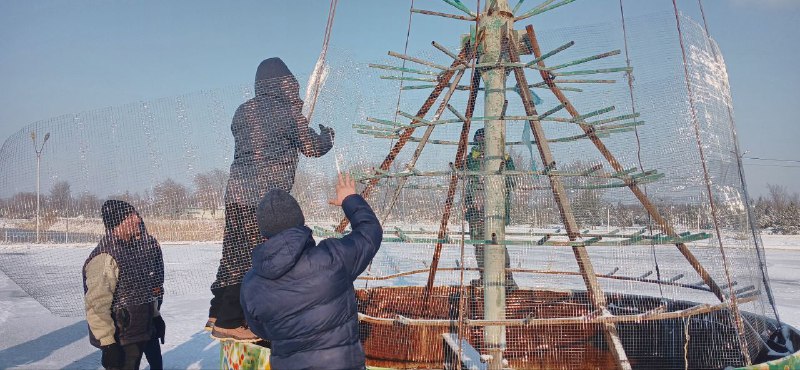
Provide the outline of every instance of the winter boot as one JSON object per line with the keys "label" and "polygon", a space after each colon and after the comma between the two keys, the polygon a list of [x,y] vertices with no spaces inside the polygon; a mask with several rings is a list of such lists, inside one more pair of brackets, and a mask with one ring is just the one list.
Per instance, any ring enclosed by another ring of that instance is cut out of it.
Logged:
{"label": "winter boot", "polygon": [[231,341],[249,343],[254,343],[260,341],[261,339],[253,333],[250,329],[245,326],[241,326],[236,328],[231,329],[214,326],[210,336],[213,338],[222,341]]}
{"label": "winter boot", "polygon": [[209,331],[209,332],[213,330],[216,320],[217,320],[216,317],[209,317],[204,327],[204,331]]}

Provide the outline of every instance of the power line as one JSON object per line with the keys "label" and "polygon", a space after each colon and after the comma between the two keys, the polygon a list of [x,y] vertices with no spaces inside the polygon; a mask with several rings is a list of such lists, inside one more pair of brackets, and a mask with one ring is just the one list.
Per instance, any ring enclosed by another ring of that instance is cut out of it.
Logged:
{"label": "power line", "polygon": [[771,164],[767,164],[747,163],[742,163],[747,166],[768,167],[772,167],[793,168],[800,168],[800,165],[787,165]]}
{"label": "power line", "polygon": [[772,161],[787,162],[791,162],[800,163],[800,160],[788,159],[775,159],[769,158],[751,157],[742,157],[745,159],[749,159],[765,161]]}

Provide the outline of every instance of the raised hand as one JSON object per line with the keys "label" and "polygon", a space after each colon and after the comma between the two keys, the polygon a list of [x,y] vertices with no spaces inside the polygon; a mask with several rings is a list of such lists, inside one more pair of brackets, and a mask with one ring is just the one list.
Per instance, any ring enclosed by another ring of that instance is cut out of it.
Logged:
{"label": "raised hand", "polygon": [[344,199],[351,195],[356,194],[355,182],[349,174],[344,174],[338,173],[338,181],[336,185],[336,195],[335,199],[329,200],[329,204],[337,206],[341,206]]}

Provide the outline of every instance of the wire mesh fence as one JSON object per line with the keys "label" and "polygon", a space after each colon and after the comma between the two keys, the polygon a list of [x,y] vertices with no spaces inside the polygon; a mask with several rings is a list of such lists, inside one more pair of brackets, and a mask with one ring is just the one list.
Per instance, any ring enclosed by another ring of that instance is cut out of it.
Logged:
{"label": "wire mesh fence", "polygon": [[[87,246],[62,254],[55,244],[95,243],[109,233],[98,215],[103,199],[122,199],[135,206],[150,234],[161,242],[182,243],[180,255],[164,254],[203,270],[166,276],[168,290],[187,294],[239,282],[250,266],[250,253],[262,240],[255,218],[255,206],[266,191],[278,187],[295,195],[316,238],[341,237],[347,224],[340,210],[329,205],[337,171],[352,173],[385,228],[384,244],[369,269],[356,282],[362,339],[370,364],[398,367],[441,367],[449,347],[473,348],[483,356],[499,353],[513,368],[618,366],[621,356],[635,368],[717,368],[748,363],[765,351],[764,339],[776,331],[761,243],[752,226],[739,162],[725,66],[714,43],[693,20],[681,17],[687,61],[683,62],[674,16],[659,14],[627,20],[628,37],[624,39],[618,23],[543,31],[481,28],[448,48],[439,45],[428,53],[363,63],[336,49],[328,52],[329,68],[309,123],[299,84],[308,76],[278,76],[248,84],[63,116],[31,124],[7,140],[0,150],[0,241],[11,245],[0,254],[1,269],[53,313],[81,313],[80,293],[56,295],[40,282],[65,273],[63,268],[84,262]],[[49,142],[31,140],[31,134],[49,133]],[[41,146],[40,170],[30,143]]]}

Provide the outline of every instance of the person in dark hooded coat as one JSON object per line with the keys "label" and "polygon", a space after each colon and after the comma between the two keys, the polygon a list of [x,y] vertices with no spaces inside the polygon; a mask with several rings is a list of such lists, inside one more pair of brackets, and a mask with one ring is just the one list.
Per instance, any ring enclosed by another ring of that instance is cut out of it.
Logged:
{"label": "person in dark hooded coat", "polygon": [[304,219],[298,203],[286,192],[276,189],[269,191],[260,203],[257,212],[261,234],[269,239],[253,250],[253,267],[244,277],[241,299],[247,321],[253,331],[261,337],[271,341],[270,366],[275,369],[365,369],[365,355],[360,341],[357,305],[353,282],[368,266],[379,249],[383,232],[375,213],[364,199],[355,193],[355,185],[350,176],[340,176],[336,191],[338,197],[330,203],[341,207],[352,225],[352,231],[342,238],[328,238],[316,244],[308,227],[304,226]]}
{"label": "person in dark hooded coat", "polygon": [[[470,174],[467,178],[466,190],[464,199],[465,211],[465,217],[468,223],[470,239],[474,241],[485,241],[485,224],[486,214],[485,210],[486,186],[483,176]],[[466,170],[473,172],[481,172],[485,170],[485,128],[479,128],[473,136],[474,144],[466,158]],[[504,221],[505,225],[510,225],[511,196],[516,180],[508,175],[505,179],[505,207]],[[483,276],[484,272],[484,243],[476,243],[474,247],[474,252],[481,278],[473,281],[472,285],[482,286],[484,282]],[[505,154],[502,163],[505,170],[512,171],[516,170],[514,162],[509,154]],[[506,271],[506,289],[517,289],[518,287],[511,272]],[[507,249],[505,251],[505,265],[506,269],[510,268],[510,259]]]}
{"label": "person in dark hooded coat", "polygon": [[257,337],[247,328],[239,301],[241,280],[251,265],[251,251],[262,239],[258,229],[256,217],[256,206],[264,194],[271,189],[290,191],[293,185],[300,153],[307,157],[319,157],[327,153],[333,146],[334,133],[332,129],[321,125],[319,134],[309,127],[309,123],[302,113],[303,102],[299,96],[299,83],[280,58],[270,58],[261,62],[256,72],[255,97],[239,106],[233,118],[231,128],[235,141],[234,157],[225,194],[225,224],[222,256],[215,281],[211,288],[213,295],[206,329],[212,331],[212,337],[217,339],[250,342],[258,341]]}

